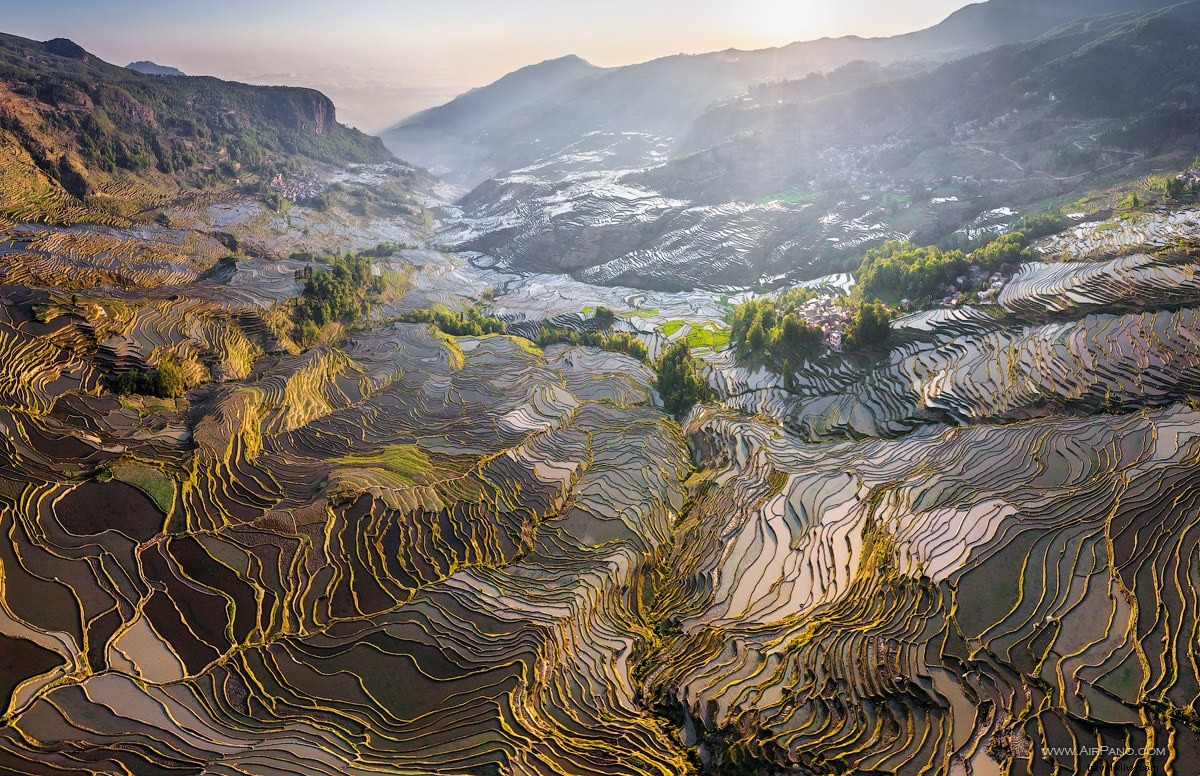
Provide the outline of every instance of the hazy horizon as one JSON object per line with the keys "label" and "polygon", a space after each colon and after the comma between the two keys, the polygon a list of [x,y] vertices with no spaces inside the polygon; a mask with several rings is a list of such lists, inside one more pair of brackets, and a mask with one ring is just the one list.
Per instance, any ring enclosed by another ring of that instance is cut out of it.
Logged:
{"label": "hazy horizon", "polygon": [[403,0],[350,0],[333,9],[311,0],[258,2],[252,7],[223,0],[204,4],[163,4],[140,0],[102,5],[73,0],[48,0],[35,7],[25,5],[10,12],[2,31],[39,40],[66,36],[113,65],[146,59],[194,74],[255,83],[304,86],[322,90],[335,101],[341,121],[375,133],[417,111],[443,103],[472,88],[485,85],[518,68],[573,53],[599,66],[618,66],[675,54],[774,47],[797,41],[846,35],[887,36],[929,27],[966,3],[962,0],[925,0],[900,4],[877,0],[848,0],[835,8],[774,0],[704,0],[688,3],[678,0],[616,0],[599,10],[579,3],[518,0],[502,7],[477,0],[458,0],[431,6]]}

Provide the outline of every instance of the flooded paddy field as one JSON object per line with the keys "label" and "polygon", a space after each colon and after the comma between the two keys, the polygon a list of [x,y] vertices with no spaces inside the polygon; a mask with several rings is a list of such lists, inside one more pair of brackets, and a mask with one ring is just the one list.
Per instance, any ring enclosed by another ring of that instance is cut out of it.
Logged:
{"label": "flooded paddy field", "polygon": [[[700,744],[769,741],[761,756],[776,767],[907,773],[1022,772],[1035,750],[1097,740],[1137,750],[1170,741],[1156,774],[1200,751],[1186,711],[1200,688],[1192,658],[1199,445],[1200,307],[1188,254],[1131,237],[1105,250],[1047,250],[1013,274],[994,305],[919,311],[894,322],[894,347],[873,358],[823,349],[785,376],[739,357],[727,344],[731,308],[760,292],[737,286],[676,293],[591,283],[569,275],[522,270],[491,254],[404,247],[376,260],[404,284],[337,339],[299,348],[277,324],[315,258],[234,253],[220,240],[178,227],[142,230],[12,227],[0,256],[0,529],[0,649],[0,690],[6,691],[0,765],[26,772],[280,773],[301,757],[324,773],[682,773]],[[653,367],[622,354],[558,344],[539,349],[521,336],[547,321],[581,326],[603,306],[656,353],[668,342],[691,341],[716,397],[677,422],[661,410]],[[398,317],[437,304],[460,310],[481,302],[509,323],[510,336],[453,337]],[[181,397],[116,396],[109,381],[120,370],[155,368],[173,357],[204,377]],[[844,274],[809,283],[831,299],[853,290]],[[1060,772],[1087,770],[1083,756],[1055,755]],[[242,229],[258,215],[229,211],[223,228]],[[1171,240],[1198,237],[1180,220]]]}

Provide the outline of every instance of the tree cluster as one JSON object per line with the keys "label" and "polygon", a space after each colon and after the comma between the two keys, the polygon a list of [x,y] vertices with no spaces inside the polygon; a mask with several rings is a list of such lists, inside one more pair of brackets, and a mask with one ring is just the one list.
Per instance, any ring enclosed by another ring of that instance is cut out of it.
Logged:
{"label": "tree cluster", "polygon": [[579,346],[589,346],[613,352],[620,352],[647,363],[649,362],[649,352],[644,344],[633,335],[626,332],[614,332],[608,329],[600,331],[578,331],[555,327],[547,322],[543,322],[535,341],[541,347],[561,343]]}
{"label": "tree cluster", "polygon": [[1182,202],[1190,202],[1200,198],[1200,180],[1194,179],[1189,181],[1178,177],[1169,177],[1164,186],[1164,195],[1166,199]]}
{"label": "tree cluster", "polygon": [[770,356],[783,352],[790,354],[809,351],[821,345],[825,334],[821,328],[810,324],[797,314],[798,308],[816,295],[804,288],[795,288],[773,298],[766,297],[750,300],[734,308],[731,321],[730,340],[741,354]]}
{"label": "tree cluster", "polygon": [[[972,267],[984,272],[1011,272],[1020,264],[1033,258],[1027,246],[1037,237],[1056,232],[1062,228],[1061,216],[1046,214],[1023,219],[1017,230],[1000,235],[976,248],[968,255],[961,250],[944,250],[936,246],[917,246],[910,242],[890,241],[865,253],[857,275],[860,297],[866,301],[882,300],[895,301],[906,298],[920,305],[941,298],[951,286],[959,286],[959,278],[968,278],[962,285],[969,285]],[[972,290],[963,286],[959,291]]]}
{"label": "tree cluster", "polygon": [[616,315],[613,310],[604,306],[600,306],[594,312],[592,321],[594,326],[605,330],[611,328],[615,323],[616,319]]}
{"label": "tree cluster", "polygon": [[928,300],[942,295],[945,288],[954,284],[958,277],[966,274],[968,265],[964,253],[959,250],[944,251],[935,246],[918,246],[913,243],[893,240],[866,252],[860,266],[857,279],[863,299],[899,299]]}
{"label": "tree cluster", "polygon": [[122,373],[113,380],[111,386],[113,391],[120,395],[147,395],[162,398],[180,397],[187,391],[187,382],[182,365],[175,359],[169,358],[163,360],[157,368],[146,371],[133,370]]}
{"label": "tree cluster", "polygon": [[507,325],[503,320],[483,312],[475,305],[460,311],[456,311],[439,304],[431,308],[408,311],[400,316],[401,321],[413,323],[431,323],[444,333],[454,336],[482,336],[490,334],[503,334],[507,332]]}
{"label": "tree cluster", "polygon": [[1059,214],[1052,211],[1038,214],[1023,216],[1018,222],[1014,233],[1021,234],[1026,245],[1037,239],[1062,231],[1067,225],[1065,219]]}
{"label": "tree cluster", "polygon": [[310,322],[319,327],[331,322],[355,320],[367,312],[370,298],[379,296],[384,290],[383,278],[373,273],[373,266],[369,259],[359,256],[335,257],[329,268],[316,270],[311,266],[306,267],[302,274],[305,281],[301,304],[297,307],[296,320],[298,324]]}
{"label": "tree cluster", "polygon": [[891,311],[881,302],[862,303],[855,312],[843,335],[843,348],[848,351],[855,351],[885,345],[890,341],[891,335],[890,321],[892,316]]}
{"label": "tree cluster", "polygon": [[711,389],[700,373],[700,365],[692,355],[690,349],[685,342],[678,342],[667,347],[656,363],[656,387],[662,399],[666,410],[677,417],[682,417],[697,403],[707,400],[713,395]]}
{"label": "tree cluster", "polygon": [[383,276],[375,273],[373,264],[365,255],[335,256],[330,258],[329,268],[306,267],[297,274],[304,282],[304,288],[293,313],[295,328],[294,338],[304,346],[316,341],[323,326],[337,322],[352,323],[367,313],[371,303],[379,298],[387,287]]}

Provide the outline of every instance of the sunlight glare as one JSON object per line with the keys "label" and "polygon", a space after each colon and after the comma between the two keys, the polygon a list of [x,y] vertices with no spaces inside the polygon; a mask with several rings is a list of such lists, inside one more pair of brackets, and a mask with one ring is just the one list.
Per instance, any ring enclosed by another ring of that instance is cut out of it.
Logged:
{"label": "sunlight glare", "polygon": [[827,35],[836,17],[828,4],[790,0],[751,0],[742,4],[741,24],[744,31],[770,45],[781,45],[798,40],[806,40]]}

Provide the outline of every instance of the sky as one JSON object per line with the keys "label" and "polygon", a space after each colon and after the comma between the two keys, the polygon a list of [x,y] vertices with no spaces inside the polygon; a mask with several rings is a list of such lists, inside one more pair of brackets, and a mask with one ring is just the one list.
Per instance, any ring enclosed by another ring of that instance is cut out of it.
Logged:
{"label": "sky", "polygon": [[600,66],[618,66],[673,54],[769,47],[831,35],[885,36],[930,27],[967,2],[961,0],[514,0],[107,0],[0,0],[0,31],[40,40],[66,36],[107,61],[121,65],[144,58],[191,73],[257,83],[305,86],[322,90],[336,102],[340,121],[374,133],[419,110],[445,102],[468,89],[487,84],[524,65],[574,53]]}

